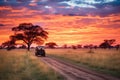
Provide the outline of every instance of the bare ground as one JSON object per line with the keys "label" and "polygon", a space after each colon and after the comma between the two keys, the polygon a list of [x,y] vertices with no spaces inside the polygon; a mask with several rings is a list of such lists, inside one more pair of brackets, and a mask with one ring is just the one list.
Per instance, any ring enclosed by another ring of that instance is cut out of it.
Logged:
{"label": "bare ground", "polygon": [[74,65],[63,61],[53,57],[48,57],[50,56],[46,57],[41,57],[40,59],[51,67],[65,77],[66,80],[120,80],[120,79],[106,75],[98,73],[94,71],[87,69],[83,67],[76,66]]}

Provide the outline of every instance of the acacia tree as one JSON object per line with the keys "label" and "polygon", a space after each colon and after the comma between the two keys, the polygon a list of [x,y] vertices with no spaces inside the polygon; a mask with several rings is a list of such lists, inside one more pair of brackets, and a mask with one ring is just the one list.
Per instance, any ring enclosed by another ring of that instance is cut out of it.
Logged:
{"label": "acacia tree", "polygon": [[113,39],[109,39],[111,40],[104,40],[104,42],[99,45],[99,47],[104,48],[111,48],[112,44],[115,44],[113,43],[117,40]]}
{"label": "acacia tree", "polygon": [[56,48],[54,47],[58,45],[54,42],[48,42],[50,43],[46,43],[45,45],[50,48]]}
{"label": "acacia tree", "polygon": [[32,23],[23,23],[19,24],[19,26],[15,27],[12,28],[12,31],[14,31],[14,35],[11,36],[11,40],[15,40],[16,41],[20,40],[24,42],[27,46],[28,52],[30,49],[30,47],[32,43],[43,43],[48,37],[48,32],[44,30],[43,29],[42,27],[37,25],[33,25]]}
{"label": "acacia tree", "polygon": [[6,50],[10,50],[14,48],[15,48],[15,44],[16,46],[15,41],[11,40],[9,41],[5,41],[7,42],[2,43],[1,47],[4,48],[8,49]]}

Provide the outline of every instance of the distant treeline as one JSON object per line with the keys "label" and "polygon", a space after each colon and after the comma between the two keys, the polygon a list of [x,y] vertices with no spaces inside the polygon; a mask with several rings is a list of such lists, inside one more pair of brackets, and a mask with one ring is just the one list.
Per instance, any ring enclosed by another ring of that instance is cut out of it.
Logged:
{"label": "distant treeline", "polygon": [[[69,46],[71,45],[68,46],[67,44],[65,44],[62,46],[56,45],[58,44],[54,42],[50,42],[45,44],[45,48],[58,49],[79,49],[84,48],[88,49],[86,48],[91,49],[98,49],[96,48],[108,49],[115,48],[116,50],[120,49],[120,44],[113,45],[116,40],[115,39],[112,39],[108,40],[104,40],[101,44],[97,45],[90,44],[88,45],[83,45],[77,44],[79,45],[73,45]],[[9,46],[4,46],[2,45],[1,44],[0,49],[9,49],[7,50],[14,49],[27,49],[27,46],[22,44],[20,45],[15,45],[9,48],[7,47]],[[36,47],[32,47],[30,48],[34,48]]]}
{"label": "distant treeline", "polygon": [[58,47],[60,46],[56,44],[58,43],[52,42],[46,43],[45,47],[46,46],[48,48],[70,48],[74,49],[85,48],[91,48],[89,49],[95,48],[93,49],[101,48],[105,49],[109,48],[107,49],[116,48],[118,50],[120,48],[120,44],[117,44],[115,45],[116,40],[115,39],[111,39],[107,40],[108,39],[105,40],[101,43],[98,45],[89,44],[87,45],[83,45],[77,44],[79,45],[73,45],[69,46],[66,44],[62,45],[64,46]]}

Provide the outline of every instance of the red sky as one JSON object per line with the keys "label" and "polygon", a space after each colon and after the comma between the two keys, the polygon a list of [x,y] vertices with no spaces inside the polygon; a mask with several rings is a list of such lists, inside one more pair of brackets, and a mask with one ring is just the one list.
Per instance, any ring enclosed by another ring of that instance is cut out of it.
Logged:
{"label": "red sky", "polygon": [[[92,14],[92,10],[90,13],[86,13],[85,15],[79,14],[79,16],[77,11],[76,14],[64,14],[65,12],[65,9],[63,14],[63,10],[60,14],[53,13],[43,14],[43,10],[34,9],[28,8],[30,7],[35,8],[32,6],[37,6],[36,5],[34,1],[34,5],[33,5],[32,1],[30,4],[29,2],[29,7],[23,6],[20,5],[19,7],[15,8],[16,7],[8,4],[8,3],[5,5],[0,4],[0,44],[5,41],[9,39],[9,35],[13,34],[13,31],[12,33],[11,28],[17,26],[21,23],[32,23],[35,25],[39,25],[49,32],[49,37],[47,41],[45,42],[55,42],[60,45],[67,44],[71,45],[74,44],[84,44],[82,45],[89,44],[100,44],[105,39],[116,39],[116,44],[120,43],[120,11],[117,12],[119,13],[114,13],[114,11],[110,13],[105,13],[101,11],[102,13],[99,14],[94,11]],[[44,6],[49,9],[50,13],[51,12],[57,11],[55,9],[50,7],[50,5],[48,6]],[[73,7],[73,10],[77,9],[75,8]],[[109,9],[110,5],[107,9],[105,10]],[[63,7],[64,6],[60,7],[63,8]],[[78,8],[81,9],[83,8]],[[95,14],[97,15],[92,15]],[[2,3],[1,1],[0,3]],[[109,12],[109,10],[107,11]],[[4,2],[5,4],[5,1]],[[72,8],[71,9],[72,11]],[[103,14],[105,15],[102,15]]]}

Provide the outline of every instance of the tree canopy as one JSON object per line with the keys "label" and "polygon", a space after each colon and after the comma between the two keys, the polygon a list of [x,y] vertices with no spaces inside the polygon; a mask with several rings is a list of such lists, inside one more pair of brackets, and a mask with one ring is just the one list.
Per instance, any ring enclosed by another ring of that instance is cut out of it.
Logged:
{"label": "tree canopy", "polygon": [[54,47],[58,45],[54,42],[50,42],[45,44],[48,48],[56,48]]}
{"label": "tree canopy", "polygon": [[111,48],[113,43],[117,40],[114,39],[109,39],[111,40],[104,40],[104,42],[99,45],[99,47],[104,48]]}

